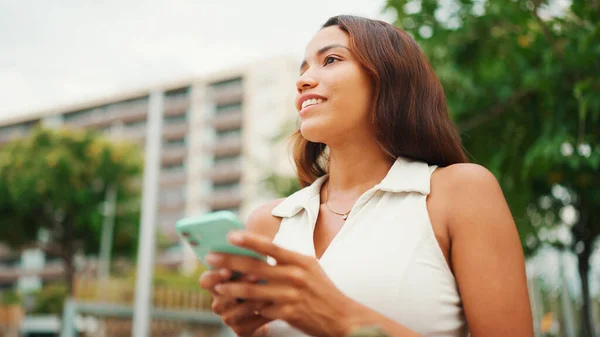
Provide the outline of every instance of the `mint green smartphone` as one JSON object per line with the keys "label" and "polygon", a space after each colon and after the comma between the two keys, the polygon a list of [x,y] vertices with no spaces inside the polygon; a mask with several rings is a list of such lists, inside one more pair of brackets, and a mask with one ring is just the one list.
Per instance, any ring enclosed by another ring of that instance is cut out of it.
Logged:
{"label": "mint green smartphone", "polygon": [[227,236],[230,231],[237,230],[244,230],[245,228],[241,223],[235,214],[229,211],[218,211],[211,213],[194,217],[190,217],[179,220],[176,224],[176,230],[182,241],[186,242],[205,266],[210,267],[205,260],[207,254],[211,252],[234,254],[247,256],[266,261],[266,257],[260,255],[252,251],[234,246],[228,242]]}

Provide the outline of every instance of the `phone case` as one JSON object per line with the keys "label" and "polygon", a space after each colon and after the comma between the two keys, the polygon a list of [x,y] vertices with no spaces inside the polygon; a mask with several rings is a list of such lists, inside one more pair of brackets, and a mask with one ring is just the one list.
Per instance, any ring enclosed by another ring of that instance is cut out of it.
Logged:
{"label": "phone case", "polygon": [[227,236],[230,231],[245,229],[235,214],[229,211],[218,211],[200,216],[186,218],[179,220],[176,224],[176,230],[182,241],[186,242],[191,248],[204,265],[209,266],[206,262],[205,257],[210,252],[214,252],[234,254],[248,256],[263,260],[266,260],[266,258],[252,251],[234,246],[227,241]]}

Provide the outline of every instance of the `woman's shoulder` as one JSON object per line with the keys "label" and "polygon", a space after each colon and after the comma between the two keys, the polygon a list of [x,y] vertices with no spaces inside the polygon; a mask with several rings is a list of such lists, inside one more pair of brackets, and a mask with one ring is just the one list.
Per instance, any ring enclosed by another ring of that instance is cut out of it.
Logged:
{"label": "woman's shoulder", "polygon": [[437,200],[445,205],[444,209],[448,210],[448,220],[460,220],[451,222],[464,223],[464,218],[476,212],[485,212],[506,207],[506,202],[502,190],[498,181],[492,172],[481,165],[469,163],[461,163],[438,168],[433,174],[431,178],[431,187],[432,195],[436,196]]}
{"label": "woman's shoulder", "polygon": [[435,170],[432,176],[432,184],[441,185],[448,188],[452,187],[456,187],[459,185],[471,185],[475,184],[479,186],[484,185],[493,185],[498,183],[493,173],[483,166],[478,164],[470,163],[457,163],[459,164],[454,164],[444,167],[440,167]]}
{"label": "woman's shoulder", "polygon": [[272,215],[272,211],[282,202],[286,199],[277,199],[257,207],[249,216],[246,225],[247,230],[273,238],[276,234],[279,228],[281,222],[281,218]]}

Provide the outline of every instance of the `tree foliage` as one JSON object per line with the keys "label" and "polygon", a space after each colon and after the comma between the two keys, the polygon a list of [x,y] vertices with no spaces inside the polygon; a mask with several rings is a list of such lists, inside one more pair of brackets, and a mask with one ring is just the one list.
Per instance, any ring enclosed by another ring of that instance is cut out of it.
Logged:
{"label": "tree foliage", "polygon": [[397,12],[396,25],[412,35],[427,55],[444,86],[452,116],[459,126],[465,147],[473,161],[488,167],[499,179],[517,222],[526,254],[532,254],[540,245],[549,244],[574,251],[578,256],[584,296],[583,336],[591,336],[588,281],[589,257],[600,232],[600,22],[600,5],[598,1],[562,1],[466,0],[454,1],[420,0],[388,0],[387,7]]}
{"label": "tree foliage", "polygon": [[137,180],[142,170],[141,150],[126,143],[114,143],[95,132],[70,129],[51,129],[37,128],[28,137],[15,140],[0,148],[0,215],[2,222],[0,229],[0,239],[12,247],[37,246],[49,254],[63,260],[66,270],[67,289],[71,290],[74,272],[74,257],[77,252],[98,255],[103,219],[103,208],[109,184],[116,184],[118,193],[113,247],[117,254],[129,254],[135,252],[139,219],[139,191]]}

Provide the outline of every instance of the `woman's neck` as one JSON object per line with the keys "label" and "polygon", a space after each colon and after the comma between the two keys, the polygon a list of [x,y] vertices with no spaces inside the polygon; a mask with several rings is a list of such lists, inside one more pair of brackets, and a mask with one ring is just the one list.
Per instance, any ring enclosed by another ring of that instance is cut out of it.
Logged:
{"label": "woman's neck", "polygon": [[395,158],[392,158],[381,149],[377,143],[373,144],[357,143],[353,141],[353,144],[345,146],[330,149],[329,172],[329,178],[327,183],[327,187],[332,198],[342,193],[348,197],[357,197],[381,181],[386,175],[393,164]]}

